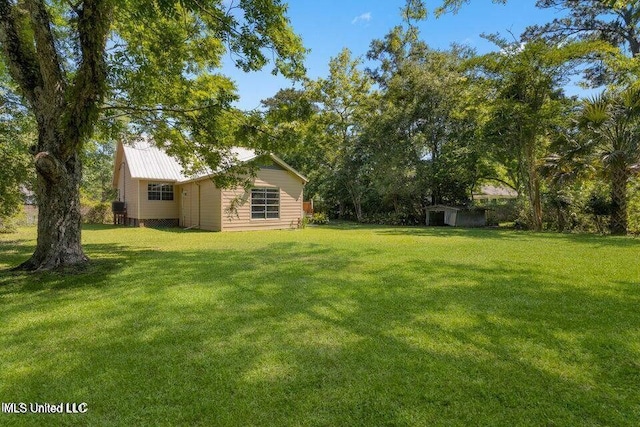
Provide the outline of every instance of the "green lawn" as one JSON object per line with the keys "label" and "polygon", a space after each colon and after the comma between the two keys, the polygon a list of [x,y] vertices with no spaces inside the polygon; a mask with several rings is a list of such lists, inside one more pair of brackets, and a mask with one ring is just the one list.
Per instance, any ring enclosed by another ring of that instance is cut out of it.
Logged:
{"label": "green lawn", "polygon": [[[70,275],[0,273],[0,402],[87,402],[88,412],[82,415],[0,415],[0,425],[345,425],[630,425],[640,425],[640,239],[480,230],[409,228],[340,225],[291,231],[224,233],[103,227],[87,227],[83,233],[86,251],[93,261],[87,271]],[[0,235],[0,270],[25,260],[34,245],[34,229],[26,229],[17,234]]]}

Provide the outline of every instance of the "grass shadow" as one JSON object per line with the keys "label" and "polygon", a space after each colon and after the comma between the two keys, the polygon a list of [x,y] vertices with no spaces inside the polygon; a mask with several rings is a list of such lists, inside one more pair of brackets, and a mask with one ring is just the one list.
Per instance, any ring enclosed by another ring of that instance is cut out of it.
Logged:
{"label": "grass shadow", "polygon": [[382,229],[376,228],[371,229],[382,235],[393,236],[436,237],[448,238],[451,237],[461,237],[473,239],[500,239],[523,240],[546,240],[550,239],[599,246],[632,247],[636,247],[640,248],[640,240],[634,236],[602,236],[590,234],[522,231],[520,230],[488,228],[431,227],[422,226],[410,227],[382,227]]}
{"label": "grass shadow", "polygon": [[[91,281],[80,287],[80,277],[43,276],[43,282],[35,286],[25,274],[9,287],[0,288],[1,307],[0,338],[0,394],[18,401],[88,401],[91,412],[81,421],[93,424],[282,425],[412,425],[451,424],[523,425],[543,423],[553,425],[633,425],[639,423],[640,379],[638,336],[640,292],[630,273],[610,284],[604,276],[585,276],[592,284],[580,282],[572,269],[539,269],[538,260],[527,257],[476,259],[424,256],[414,246],[430,246],[443,235],[411,234],[418,241],[402,242],[403,235],[385,234],[389,227],[346,228],[339,242],[327,240],[340,227],[310,235],[296,234],[297,241],[282,238],[291,234],[261,234],[259,239],[233,235],[223,244],[198,248],[207,237],[194,232],[192,245],[180,248],[87,243],[87,252],[103,262]],[[51,419],[45,415],[24,417],[33,424]],[[507,239],[505,251],[519,247]],[[74,423],[73,418],[61,416],[61,423]],[[573,242],[590,247],[590,240]]]}

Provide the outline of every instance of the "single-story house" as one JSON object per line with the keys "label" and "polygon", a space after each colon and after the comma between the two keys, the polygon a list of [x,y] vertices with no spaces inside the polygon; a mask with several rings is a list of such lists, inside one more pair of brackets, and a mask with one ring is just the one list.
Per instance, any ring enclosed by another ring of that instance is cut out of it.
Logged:
{"label": "single-story house", "polygon": [[479,186],[480,187],[476,191],[472,193],[472,200],[477,201],[497,202],[498,200],[517,199],[518,193],[514,189],[503,184],[490,184],[486,183]]}
{"label": "single-story house", "polygon": [[296,228],[301,223],[303,216],[303,188],[308,179],[273,154],[257,155],[254,151],[240,148],[233,149],[234,162],[254,162],[258,169],[251,188],[240,187],[227,189],[217,188],[211,178],[216,172],[207,172],[194,176],[186,176],[177,160],[147,141],[141,140],[132,145],[118,144],[116,152],[112,186],[117,189],[118,201],[114,202],[114,222],[135,226],[176,226],[215,231],[229,231]]}
{"label": "single-story house", "polygon": [[426,215],[425,224],[435,226],[445,226],[443,225],[462,227],[483,227],[487,225],[486,212],[486,208],[465,208],[442,205],[434,205],[426,208]]}

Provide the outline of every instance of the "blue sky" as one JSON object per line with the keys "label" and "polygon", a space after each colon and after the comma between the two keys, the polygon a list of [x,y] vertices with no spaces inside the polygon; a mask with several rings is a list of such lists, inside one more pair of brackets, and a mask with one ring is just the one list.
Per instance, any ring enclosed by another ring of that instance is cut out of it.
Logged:
{"label": "blue sky", "polygon": [[[405,0],[294,0],[289,2],[288,16],[294,29],[302,38],[306,48],[311,49],[305,63],[310,78],[327,76],[329,59],[335,56],[345,47],[349,48],[355,56],[364,56],[372,40],[382,38],[394,26],[401,23],[400,10]],[[448,14],[436,19],[431,13],[426,21],[419,23],[421,38],[433,48],[446,49],[454,42],[468,45],[477,49],[478,53],[485,53],[495,49],[494,45],[481,38],[479,34],[499,32],[508,37],[509,30],[518,37],[527,25],[546,23],[554,18],[553,10],[541,10],[534,7],[535,0],[511,0],[505,5],[495,4],[490,0],[472,0],[456,14]],[[280,88],[293,86],[291,82],[281,77],[272,76],[268,65],[262,72],[244,73],[234,68],[232,61],[228,56],[222,71],[236,82],[241,101],[235,104],[246,111],[260,106],[260,100],[273,96]],[[440,4],[439,0],[426,0],[430,11]],[[581,93],[577,88],[566,88],[569,94]]]}

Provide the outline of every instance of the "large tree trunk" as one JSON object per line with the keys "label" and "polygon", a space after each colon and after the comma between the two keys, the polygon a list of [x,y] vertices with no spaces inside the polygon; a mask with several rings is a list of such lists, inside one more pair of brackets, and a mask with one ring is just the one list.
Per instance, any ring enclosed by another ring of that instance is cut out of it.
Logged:
{"label": "large tree trunk", "polygon": [[77,265],[88,261],[81,248],[81,222],[79,200],[79,186],[81,178],[81,165],[80,156],[84,142],[91,136],[98,117],[98,107],[101,103],[106,89],[106,65],[104,55],[114,2],[107,0],[85,0],[71,7],[72,28],[77,37],[76,54],[80,56],[75,67],[69,67],[58,51],[56,35],[49,11],[50,3],[44,0],[14,1],[0,0],[0,47],[10,75],[17,84],[38,125],[38,142],[33,148],[38,181],[36,192],[39,208],[38,238],[36,250],[30,259],[15,269],[40,270]]}
{"label": "large tree trunk", "polygon": [[610,221],[610,228],[611,234],[618,235],[625,235],[627,232],[627,183],[629,176],[628,172],[625,166],[623,165],[614,164],[611,170],[611,175],[610,190],[612,203]]}
{"label": "large tree trunk", "polygon": [[38,179],[36,192],[38,203],[38,233],[36,249],[30,259],[18,266],[15,270],[46,270],[56,268],[77,266],[88,261],[82,249],[81,242],[81,219],[79,195],[79,189],[81,178],[81,162],[78,155],[74,155],[64,164],[48,153],[43,151],[35,156]]}

